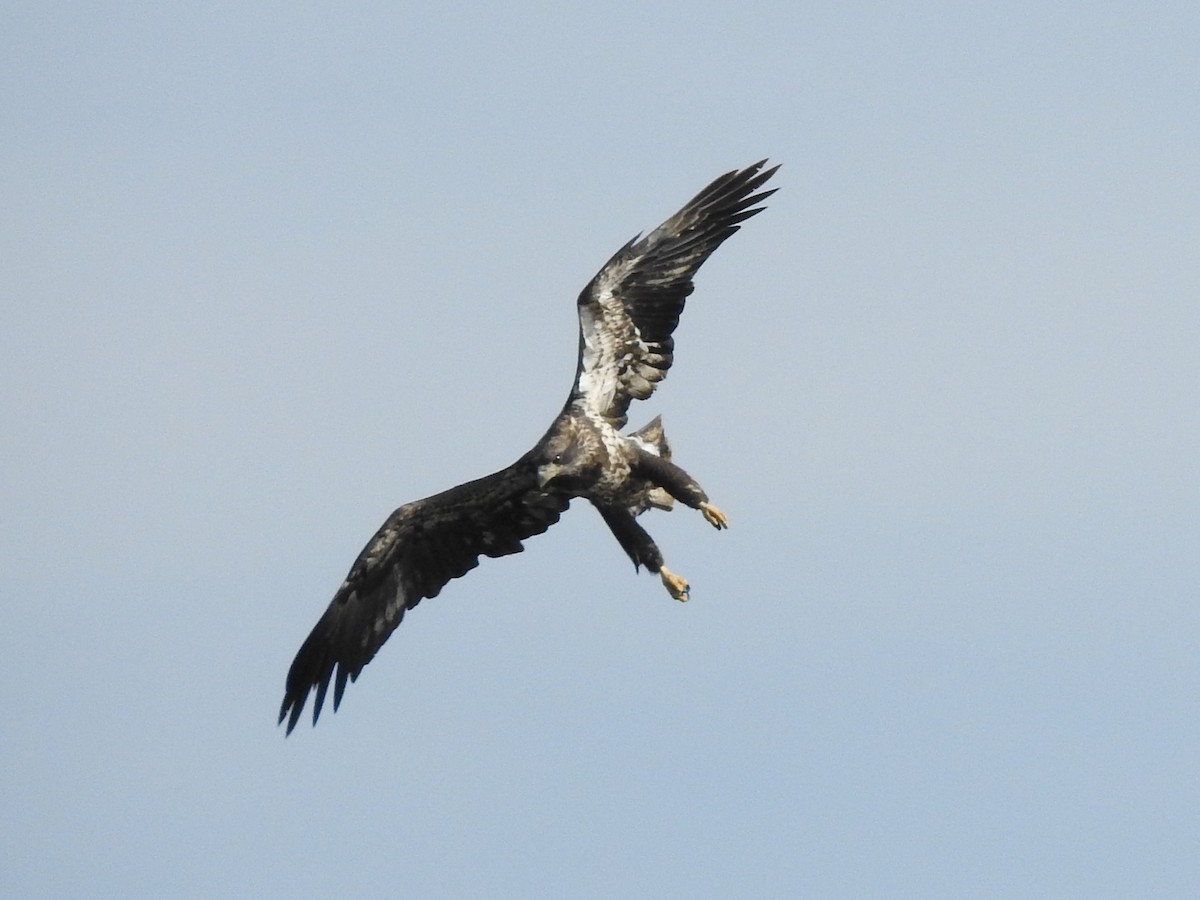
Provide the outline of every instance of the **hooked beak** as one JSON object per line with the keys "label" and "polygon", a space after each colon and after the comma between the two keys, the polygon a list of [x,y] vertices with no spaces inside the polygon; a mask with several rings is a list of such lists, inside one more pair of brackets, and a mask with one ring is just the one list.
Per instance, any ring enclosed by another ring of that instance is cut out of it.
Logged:
{"label": "hooked beak", "polygon": [[537,479],[539,488],[544,489],[555,478],[563,471],[563,465],[551,461],[540,466],[537,470]]}

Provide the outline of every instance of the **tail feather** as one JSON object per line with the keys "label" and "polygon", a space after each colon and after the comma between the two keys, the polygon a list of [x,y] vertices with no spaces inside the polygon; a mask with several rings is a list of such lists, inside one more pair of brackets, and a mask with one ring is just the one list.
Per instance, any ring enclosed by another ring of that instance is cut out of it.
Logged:
{"label": "tail feather", "polygon": [[[647,448],[664,460],[669,460],[671,456],[670,446],[667,440],[660,415],[656,417],[639,429],[629,433],[629,436],[638,440]],[[650,487],[641,494],[630,508],[630,512],[636,516],[651,508],[669,511],[673,508],[674,498],[664,489],[657,487]]]}

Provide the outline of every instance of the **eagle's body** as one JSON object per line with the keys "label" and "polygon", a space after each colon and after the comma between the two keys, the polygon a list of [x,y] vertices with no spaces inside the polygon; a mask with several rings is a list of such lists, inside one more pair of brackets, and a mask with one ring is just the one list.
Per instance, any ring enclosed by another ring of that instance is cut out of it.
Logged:
{"label": "eagle's body", "polygon": [[327,609],[301,647],[289,671],[279,721],[288,720],[288,734],[298,722],[310,690],[315,691],[313,722],[318,718],[331,678],[336,710],[348,679],[353,682],[410,609],[477,565],[480,556],[496,557],[522,551],[522,541],[548,529],[576,497],[591,501],[635,565],[659,574],[670,595],[686,601],[689,584],[664,566],[661,551],[635,518],[649,508],[669,510],[675,499],[699,511],[718,530],[728,523],[693,478],[671,461],[671,453],[658,417],[637,431],[622,434],[631,401],[648,398],[673,363],[673,335],[697,269],[742,221],[763,210],[758,204],[774,191],[756,192],[776,170],[762,170],[765,162],[719,177],[659,228],[628,243],[611,258],[579,295],[579,360],[574,385],[565,406],[540,441],[508,468],[396,509],[363,550]]}

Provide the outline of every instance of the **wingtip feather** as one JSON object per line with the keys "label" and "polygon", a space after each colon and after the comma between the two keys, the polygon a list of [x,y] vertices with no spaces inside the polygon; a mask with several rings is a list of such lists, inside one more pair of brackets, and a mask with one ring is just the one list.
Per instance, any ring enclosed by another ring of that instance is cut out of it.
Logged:
{"label": "wingtip feather", "polygon": [[286,715],[288,718],[288,723],[285,733],[285,737],[290,735],[295,728],[301,716],[307,697],[307,693],[299,697],[295,697],[290,694],[286,696],[280,713],[279,724],[282,724]]}

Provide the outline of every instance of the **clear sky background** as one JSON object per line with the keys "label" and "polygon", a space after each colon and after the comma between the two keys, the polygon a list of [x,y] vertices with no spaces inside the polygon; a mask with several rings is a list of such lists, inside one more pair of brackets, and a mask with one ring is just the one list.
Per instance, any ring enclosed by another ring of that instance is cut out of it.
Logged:
{"label": "clear sky background", "polygon": [[[7,4],[0,33],[0,491],[0,700],[0,894],[10,897],[1198,897],[1200,888],[1200,13],[1195,3],[819,3],[751,1],[734,4]],[[575,293],[621,243],[660,222],[716,175],[767,156],[783,164],[775,198],[704,267],[680,329],[672,376],[631,424],[662,412],[677,455],[734,522],[720,535],[687,509],[642,519],[694,593],[685,606],[632,567],[592,510],[579,506],[519,556],[488,562],[415,610],[349,692],[340,712],[285,739],[275,722],[288,663],[364,543],[393,507],[510,463],[537,439],[564,400],[575,366]]]}

